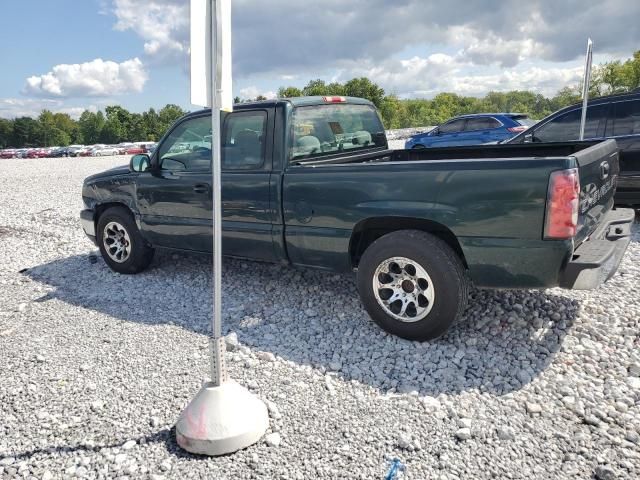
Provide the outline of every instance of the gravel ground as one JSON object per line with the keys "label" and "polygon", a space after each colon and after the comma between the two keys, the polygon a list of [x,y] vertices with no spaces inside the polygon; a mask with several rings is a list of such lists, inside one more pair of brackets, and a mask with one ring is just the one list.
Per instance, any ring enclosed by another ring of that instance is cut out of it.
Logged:
{"label": "gravel ground", "polygon": [[173,423],[207,377],[207,332],[210,307],[210,270],[208,257],[160,254],[149,271],[134,277],[119,276],[108,269],[81,231],[78,219],[81,180],[89,174],[126,162],[124,158],[85,159],[0,160],[0,244],[4,253],[0,265],[0,478],[64,478],[369,479],[382,478],[395,456],[407,466],[403,478],[418,479],[623,479],[640,478],[640,356],[638,330],[640,319],[640,226],[634,225],[634,238],[620,271],[605,287],[593,292],[544,291],[475,292],[463,320],[442,339],[430,344],[412,343],[386,335],[370,323],[359,302],[353,278],[265,264],[224,261],[224,331],[230,331],[228,362],[231,376],[270,403],[269,439],[231,456],[213,459],[190,456],[176,447]]}

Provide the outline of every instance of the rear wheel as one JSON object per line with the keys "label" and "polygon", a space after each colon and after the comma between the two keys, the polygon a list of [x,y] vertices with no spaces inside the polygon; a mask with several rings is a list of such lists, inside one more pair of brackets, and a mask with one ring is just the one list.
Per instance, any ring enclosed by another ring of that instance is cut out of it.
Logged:
{"label": "rear wheel", "polygon": [[411,340],[425,341],[440,337],[462,314],[466,306],[468,294],[468,282],[463,264],[457,254],[442,240],[432,235],[420,231],[406,230],[387,234],[370,245],[361,258],[357,280],[359,293],[366,310],[374,321],[387,332]]}
{"label": "rear wheel", "polygon": [[154,249],[149,246],[141,235],[130,212],[123,207],[113,207],[106,210],[99,218],[96,231],[98,243],[103,259],[112,270],[122,274],[136,274],[146,269],[150,264],[154,255]]}

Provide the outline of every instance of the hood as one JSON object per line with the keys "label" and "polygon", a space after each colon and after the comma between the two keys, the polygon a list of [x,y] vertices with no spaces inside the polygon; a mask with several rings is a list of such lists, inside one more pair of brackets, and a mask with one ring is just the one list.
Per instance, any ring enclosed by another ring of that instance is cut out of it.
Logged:
{"label": "hood", "polygon": [[110,169],[90,176],[85,179],[85,183],[89,183],[96,180],[105,179],[105,178],[126,175],[130,174],[129,165],[124,165],[126,166],[121,166]]}

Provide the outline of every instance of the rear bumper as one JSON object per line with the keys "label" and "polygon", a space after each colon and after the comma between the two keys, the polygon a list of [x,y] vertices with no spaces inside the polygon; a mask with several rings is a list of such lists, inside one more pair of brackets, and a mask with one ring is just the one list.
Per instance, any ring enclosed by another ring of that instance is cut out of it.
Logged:
{"label": "rear bumper", "polygon": [[640,175],[622,175],[618,177],[617,184],[617,188],[615,196],[615,204],[640,206]]}
{"label": "rear bumper", "polygon": [[94,244],[97,245],[96,235],[95,228],[95,224],[94,217],[95,219],[95,214],[94,210],[89,209],[85,209],[80,212],[80,221],[83,229],[85,233]]}
{"label": "rear bumper", "polygon": [[610,211],[602,221],[601,226],[593,233],[589,239],[581,244],[574,252],[572,258],[561,272],[559,284],[561,288],[584,290],[595,289],[607,281],[616,273],[631,239],[631,226],[634,222],[635,212],[631,209],[615,209]]}

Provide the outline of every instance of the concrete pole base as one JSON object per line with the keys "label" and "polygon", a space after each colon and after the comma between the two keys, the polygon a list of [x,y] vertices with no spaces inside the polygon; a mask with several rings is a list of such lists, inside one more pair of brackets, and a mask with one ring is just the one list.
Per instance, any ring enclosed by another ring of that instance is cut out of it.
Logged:
{"label": "concrete pole base", "polygon": [[198,393],[182,413],[176,425],[176,437],[178,445],[190,453],[213,456],[218,456],[232,453],[245,448],[257,442],[265,433],[269,423],[267,407],[261,400],[237,383],[228,381],[217,387],[207,383]]}

